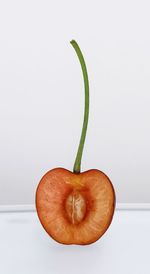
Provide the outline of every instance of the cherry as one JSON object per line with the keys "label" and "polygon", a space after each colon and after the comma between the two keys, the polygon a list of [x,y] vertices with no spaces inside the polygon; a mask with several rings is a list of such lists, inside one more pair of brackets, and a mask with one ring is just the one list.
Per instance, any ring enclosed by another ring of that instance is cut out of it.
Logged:
{"label": "cherry", "polygon": [[89,111],[89,84],[86,66],[82,53],[76,41],[72,40],[71,43],[75,50],[79,59],[81,66],[84,80],[85,92],[85,101],[84,118],[82,131],[78,150],[73,170],[73,172],[63,168],[55,168],[47,172],[42,178],[36,190],[36,207],[38,216],[43,227],[50,236],[58,242],[64,244],[75,244],[84,245],[93,243],[103,235],[111,223],[115,207],[115,194],[113,186],[109,178],[101,170],[93,169],[83,172],[80,171],[81,167],[81,161],[88,123]]}

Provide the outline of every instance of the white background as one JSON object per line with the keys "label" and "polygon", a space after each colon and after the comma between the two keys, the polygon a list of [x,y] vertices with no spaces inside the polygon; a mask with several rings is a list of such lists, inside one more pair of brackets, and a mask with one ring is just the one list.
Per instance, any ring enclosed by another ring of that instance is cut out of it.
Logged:
{"label": "white background", "polygon": [[90,78],[90,115],[88,132],[83,159],[82,170],[97,168],[107,173],[113,183],[116,190],[118,202],[150,202],[150,124],[149,120],[150,112],[150,36],[149,32],[150,20],[150,4],[148,0],[142,1],[129,0],[125,1],[114,0],[98,1],[94,0],[90,1],[85,0],[41,1],[29,0],[25,1],[0,1],[0,204],[23,204],[34,203],[35,190],[39,180],[47,170],[57,166],[61,166],[71,170],[73,165],[79,139],[82,123],[84,97],[82,76],[78,61],[74,51],[69,43],[70,39],[76,39],[81,47],[85,56]]}

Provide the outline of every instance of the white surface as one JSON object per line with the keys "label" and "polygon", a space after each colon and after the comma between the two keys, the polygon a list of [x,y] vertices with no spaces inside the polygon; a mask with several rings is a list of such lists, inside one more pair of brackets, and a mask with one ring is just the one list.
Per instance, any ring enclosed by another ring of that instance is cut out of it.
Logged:
{"label": "white surface", "polygon": [[134,274],[145,274],[150,273],[149,253],[150,239],[150,211],[116,211],[112,224],[106,233],[97,243],[87,246],[66,246],[58,244],[49,238],[45,231],[42,228],[35,213],[0,213],[0,256],[1,260],[0,267],[0,272],[4,274],[67,274],[92,274],[97,274],[101,273],[106,274]]}
{"label": "white surface", "polygon": [[67,0],[43,1],[29,0],[25,1],[13,0],[0,1],[0,137],[0,204],[23,204],[34,203],[34,195],[37,184],[45,172],[54,167],[61,166],[71,170],[72,168],[77,148],[82,124],[83,104],[83,82],[80,67],[74,51],[69,42],[72,37],[78,41],[85,55],[89,73],[91,96],[89,125],[83,160],[83,169],[98,168],[108,174],[116,189],[118,202],[150,202],[150,174],[149,170],[150,156],[150,125],[149,121],[150,113],[150,37],[149,33],[150,19],[149,13],[150,7],[150,0],[141,1],[131,0],[123,1],[115,0],[97,1],[78,0],[74,1]]}

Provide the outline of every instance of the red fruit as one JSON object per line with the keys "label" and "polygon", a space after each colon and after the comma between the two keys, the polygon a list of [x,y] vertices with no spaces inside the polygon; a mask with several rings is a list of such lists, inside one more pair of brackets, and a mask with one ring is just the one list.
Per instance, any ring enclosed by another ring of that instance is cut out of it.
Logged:
{"label": "red fruit", "polygon": [[111,222],[113,216],[115,205],[115,193],[111,182],[107,176],[101,171],[94,169],[80,173],[81,160],[86,133],[89,113],[89,88],[88,77],[85,63],[80,49],[75,41],[71,41],[71,43],[75,49],[80,61],[84,79],[85,87],[85,107],[83,127],[79,147],[74,166],[74,171],[72,172],[62,168],[56,168],[47,172],[40,181],[36,193],[36,207],[39,218],[42,225],[49,235],[59,243],[68,244],[78,244],[83,245],[92,243],[99,239],[104,234]]}
{"label": "red fruit", "polygon": [[38,215],[42,225],[49,235],[58,242],[65,244],[81,244],[81,245],[93,243],[101,237],[110,225],[113,216],[115,204],[115,196],[113,187],[108,177],[102,172],[98,170],[90,170],[79,174],[75,174],[63,168],[56,168],[46,173],[41,180],[37,189],[36,196],[36,206]]}

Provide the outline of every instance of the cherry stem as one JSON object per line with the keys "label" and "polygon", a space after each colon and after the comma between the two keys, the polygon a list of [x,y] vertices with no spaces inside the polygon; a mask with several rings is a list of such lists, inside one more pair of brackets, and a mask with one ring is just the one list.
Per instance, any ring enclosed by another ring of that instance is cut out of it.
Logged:
{"label": "cherry stem", "polygon": [[71,43],[71,44],[75,50],[77,55],[78,56],[82,71],[84,82],[85,97],[84,112],[84,117],[82,129],[79,145],[75,161],[74,165],[73,170],[74,173],[79,174],[81,169],[81,162],[83,151],[85,140],[87,129],[89,113],[89,83],[87,70],[83,55],[76,41],[74,40],[73,40],[69,42]]}

